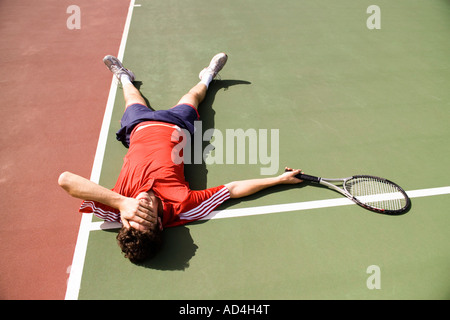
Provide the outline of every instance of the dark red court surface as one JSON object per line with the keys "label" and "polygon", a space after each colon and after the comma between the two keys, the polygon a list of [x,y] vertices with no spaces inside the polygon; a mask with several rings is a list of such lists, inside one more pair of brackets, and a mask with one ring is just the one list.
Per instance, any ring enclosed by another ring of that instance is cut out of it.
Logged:
{"label": "dark red court surface", "polygon": [[[129,5],[129,0],[79,0],[75,1],[57,0],[0,0],[0,117],[1,121],[0,150],[0,272],[0,299],[64,299],[69,267],[72,261],[81,216],[77,214],[78,201],[67,196],[57,184],[58,175],[65,169],[86,176],[90,175],[112,77],[101,61],[105,54],[117,54]],[[67,8],[74,4],[80,7],[81,29],[68,30],[67,25]]]}

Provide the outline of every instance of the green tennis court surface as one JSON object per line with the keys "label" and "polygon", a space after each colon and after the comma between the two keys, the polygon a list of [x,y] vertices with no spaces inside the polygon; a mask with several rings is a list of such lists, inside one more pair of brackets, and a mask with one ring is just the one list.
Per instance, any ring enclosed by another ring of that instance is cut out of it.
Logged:
{"label": "green tennis court surface", "polygon": [[[208,220],[166,230],[164,250],[154,259],[138,267],[123,258],[115,240],[117,229],[90,231],[78,299],[450,299],[449,185],[450,85],[449,2],[444,0],[360,1],[260,1],[199,1],[135,0],[123,61],[125,66],[136,73],[141,91],[154,109],[172,108],[184,92],[198,82],[198,74],[216,52],[228,52],[229,60],[221,75],[222,80],[214,82],[200,111],[204,130],[214,128],[223,133],[228,129],[278,130],[278,157],[270,163],[279,167],[278,174],[287,166],[304,169],[307,173],[331,178],[362,174],[378,175],[392,180],[408,191],[416,191],[411,210],[403,216],[389,216],[372,213],[354,205],[304,209],[294,206],[292,210],[281,212],[282,205],[340,198],[336,192],[314,186],[278,187],[239,201],[229,201],[219,209],[227,211],[273,205],[267,214]],[[224,163],[220,164],[191,164],[185,170],[193,188],[211,187],[231,181],[258,177],[267,164]],[[122,90],[117,89],[100,179],[102,185],[113,188],[126,151],[114,138],[123,110]],[[369,29],[366,23],[372,14],[365,11],[372,4],[379,5],[381,29]],[[443,195],[426,191],[444,187]]]}

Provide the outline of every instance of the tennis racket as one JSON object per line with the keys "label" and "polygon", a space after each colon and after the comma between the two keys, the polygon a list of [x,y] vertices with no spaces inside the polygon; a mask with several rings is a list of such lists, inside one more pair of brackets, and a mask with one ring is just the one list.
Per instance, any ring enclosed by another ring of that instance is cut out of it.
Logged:
{"label": "tennis racket", "polygon": [[[294,177],[302,180],[320,184],[337,191],[364,208],[375,212],[389,214],[399,214],[403,213],[409,209],[411,202],[405,191],[399,186],[393,182],[383,178],[367,175],[357,175],[345,178],[337,179],[327,179],[300,173]],[[337,186],[338,182],[342,187]]]}

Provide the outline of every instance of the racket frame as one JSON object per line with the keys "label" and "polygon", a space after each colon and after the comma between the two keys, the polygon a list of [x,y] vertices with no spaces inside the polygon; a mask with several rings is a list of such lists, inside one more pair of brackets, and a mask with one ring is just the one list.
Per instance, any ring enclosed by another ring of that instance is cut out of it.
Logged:
{"label": "racket frame", "polygon": [[[405,191],[399,186],[395,183],[389,180],[375,176],[365,175],[357,175],[344,178],[336,179],[322,178],[301,173],[295,176],[302,180],[320,184],[332,189],[340,193],[360,206],[368,210],[380,213],[391,214],[400,214],[406,211],[410,206],[411,202]],[[402,209],[396,210],[390,210],[377,208],[364,203],[360,201],[354,196],[346,189],[346,182],[352,179],[358,177],[362,177],[373,178],[384,181],[393,185],[397,187],[399,192],[403,195],[406,201],[405,205]],[[334,183],[341,183],[343,187],[342,189]]]}

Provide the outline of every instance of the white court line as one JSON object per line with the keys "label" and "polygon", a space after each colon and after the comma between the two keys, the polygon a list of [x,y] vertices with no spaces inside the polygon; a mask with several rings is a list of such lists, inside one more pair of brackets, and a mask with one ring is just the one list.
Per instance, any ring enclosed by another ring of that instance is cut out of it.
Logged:
{"label": "white court line", "polygon": [[[92,214],[83,214],[78,235],[73,259],[67,284],[65,299],[68,300],[74,300],[78,299],[87,246],[92,220]],[[117,88],[117,82],[113,76],[105,112],[103,120],[95,157],[90,179],[98,184],[100,176],[103,161],[106,145],[107,137],[111,120],[115,99]],[[124,53],[131,21],[135,0],[131,0],[129,7],[125,25],[117,58],[122,61]]]}
{"label": "white court line", "polygon": [[[240,217],[255,215],[260,215],[285,212],[306,210],[330,207],[342,206],[355,204],[354,202],[344,197],[340,198],[292,203],[245,208],[217,210],[212,212],[207,216],[199,220],[205,220]],[[407,191],[408,197],[413,198],[450,194],[450,186],[444,187]],[[101,230],[105,230],[121,228],[121,224],[117,222],[100,222],[91,222],[91,231]]]}
{"label": "white court line", "polygon": [[[265,214],[305,210],[340,206],[356,204],[347,198],[337,198],[335,199],[319,200],[276,205],[263,206],[250,208],[229,209],[213,211],[207,216],[202,219],[203,220],[226,218]],[[446,187],[428,189],[424,189],[409,191],[407,193],[410,198],[440,195],[445,194],[450,194],[450,186]]]}

